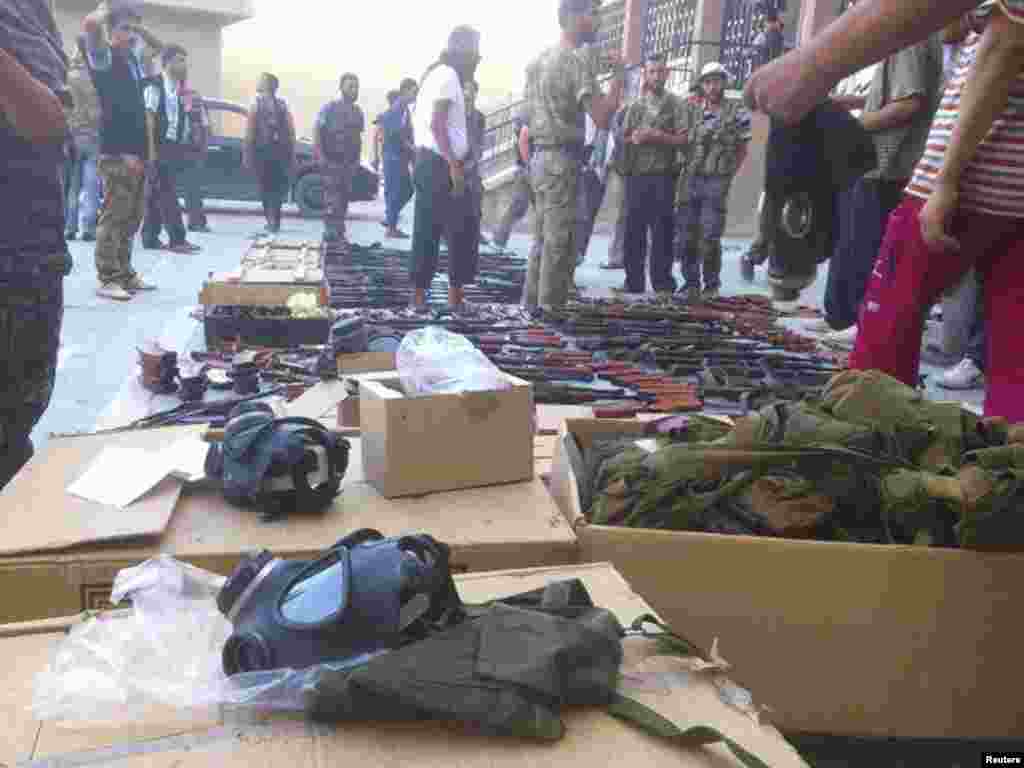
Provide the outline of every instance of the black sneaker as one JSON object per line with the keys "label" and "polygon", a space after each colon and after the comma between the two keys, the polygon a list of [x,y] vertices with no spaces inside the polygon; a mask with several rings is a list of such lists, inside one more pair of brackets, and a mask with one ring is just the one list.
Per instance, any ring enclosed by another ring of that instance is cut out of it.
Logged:
{"label": "black sneaker", "polygon": [[188,230],[191,232],[208,233],[212,231],[208,225],[203,224],[201,225],[189,225]]}
{"label": "black sneaker", "polygon": [[94,233],[83,233],[80,239],[84,242],[93,242],[97,239]]}
{"label": "black sneaker", "polygon": [[162,250],[166,248],[166,244],[158,239],[154,240],[147,240],[143,241],[142,245],[145,250]]}
{"label": "black sneaker", "polygon": [[75,232],[66,232],[65,235],[65,239],[68,241],[73,241],[77,239],[77,233]]}

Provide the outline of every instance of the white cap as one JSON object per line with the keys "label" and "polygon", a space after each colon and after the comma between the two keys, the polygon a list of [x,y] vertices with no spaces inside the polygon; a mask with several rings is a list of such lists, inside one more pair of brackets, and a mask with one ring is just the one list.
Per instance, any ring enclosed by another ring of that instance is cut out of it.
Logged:
{"label": "white cap", "polygon": [[719,62],[710,62],[702,68],[698,82],[703,82],[706,78],[714,76],[720,76],[727,81],[729,80],[729,74],[725,67]]}

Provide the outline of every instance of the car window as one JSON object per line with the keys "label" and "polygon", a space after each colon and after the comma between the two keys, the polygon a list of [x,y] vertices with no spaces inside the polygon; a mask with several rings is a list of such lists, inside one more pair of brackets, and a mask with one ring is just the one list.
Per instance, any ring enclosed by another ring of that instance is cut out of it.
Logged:
{"label": "car window", "polygon": [[244,139],[246,134],[246,114],[213,106],[209,106],[208,111],[210,118],[211,131],[213,136],[225,138]]}

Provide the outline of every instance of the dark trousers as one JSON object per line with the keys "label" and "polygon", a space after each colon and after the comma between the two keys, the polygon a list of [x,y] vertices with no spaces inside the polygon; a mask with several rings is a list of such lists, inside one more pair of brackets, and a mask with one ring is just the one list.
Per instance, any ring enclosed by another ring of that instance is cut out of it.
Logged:
{"label": "dark trousers", "polygon": [[[54,387],[63,312],[63,275],[54,273],[35,276],[29,285],[6,280],[0,273],[0,358],[5,362],[0,368],[0,490],[34,454],[30,433],[48,407]],[[38,258],[26,254],[25,258]]]}
{"label": "dark trousers", "polygon": [[533,202],[533,192],[530,183],[529,172],[528,168],[519,168],[516,172],[512,197],[508,207],[502,216],[493,238],[495,245],[505,247],[510,237],[511,231],[520,220],[524,218]]}
{"label": "dark trousers", "polygon": [[288,188],[288,162],[279,153],[268,151],[258,151],[255,158],[256,172],[259,183],[264,214],[268,224],[272,226],[280,226],[281,212]]}
{"label": "dark trousers", "polygon": [[385,224],[389,227],[396,227],[402,210],[407,205],[413,194],[413,186],[405,156],[399,153],[385,151],[383,158],[383,168],[385,188]]}
{"label": "dark trousers", "polygon": [[907,181],[885,181],[877,179],[859,179],[852,188],[840,194],[837,217],[838,229],[835,249],[829,264],[824,306],[826,323],[835,330],[843,330],[857,323],[859,309],[867,288],[868,282],[884,236],[889,216],[901,203]]}
{"label": "dark trousers", "polygon": [[414,216],[410,270],[414,288],[428,289],[438,268],[441,234],[446,235],[449,248],[448,268],[450,285],[460,287],[475,279],[476,262],[473,254],[478,253],[479,224],[476,224],[475,247],[470,248],[468,242],[473,225],[472,220],[473,197],[468,191],[458,198],[453,196],[447,162],[439,155],[429,150],[419,148],[413,178],[415,191]]}
{"label": "dark trousers", "polygon": [[204,209],[203,189],[202,182],[205,169],[205,159],[197,159],[184,170],[185,194],[185,203],[188,227],[192,228],[203,227],[207,225],[207,219]]}
{"label": "dark trousers", "polygon": [[626,189],[627,211],[624,254],[626,273],[626,291],[639,293],[646,292],[647,234],[650,229],[652,238],[649,258],[651,281],[654,291],[675,292],[676,284],[672,275],[673,255],[675,179],[671,174],[626,176]]}
{"label": "dark trousers", "polygon": [[144,243],[151,243],[157,239],[162,228],[166,228],[171,245],[185,243],[185,229],[177,192],[177,178],[182,161],[175,159],[159,160],[156,166],[155,173],[147,178],[145,217],[142,228],[142,238]]}

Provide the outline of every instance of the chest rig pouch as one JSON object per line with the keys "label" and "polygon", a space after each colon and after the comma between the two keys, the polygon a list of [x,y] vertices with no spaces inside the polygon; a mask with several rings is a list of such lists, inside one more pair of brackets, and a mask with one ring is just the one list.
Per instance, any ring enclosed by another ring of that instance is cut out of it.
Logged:
{"label": "chest rig pouch", "polygon": [[266,403],[244,403],[232,412],[226,424],[223,443],[211,445],[204,467],[208,476],[222,480],[224,497],[235,506],[257,506],[263,518],[270,519],[297,512],[318,512],[328,506],[339,493],[348,464],[349,442],[337,433],[329,431],[317,421],[297,417],[278,419]]}
{"label": "chest rig pouch", "polygon": [[425,534],[388,539],[376,530],[362,529],[337,542],[316,561],[281,560],[265,550],[242,561],[225,584],[217,598],[218,609],[235,627],[222,652],[223,667],[226,674],[287,668],[304,669],[324,662],[349,660],[399,647],[424,638],[438,627],[459,621],[463,612],[450,572],[448,547]]}
{"label": "chest rig pouch", "polygon": [[357,163],[359,159],[361,122],[360,115],[355,106],[342,102],[335,102],[328,111],[325,124],[322,129],[322,144],[321,149],[326,159],[334,163],[347,164]]}

